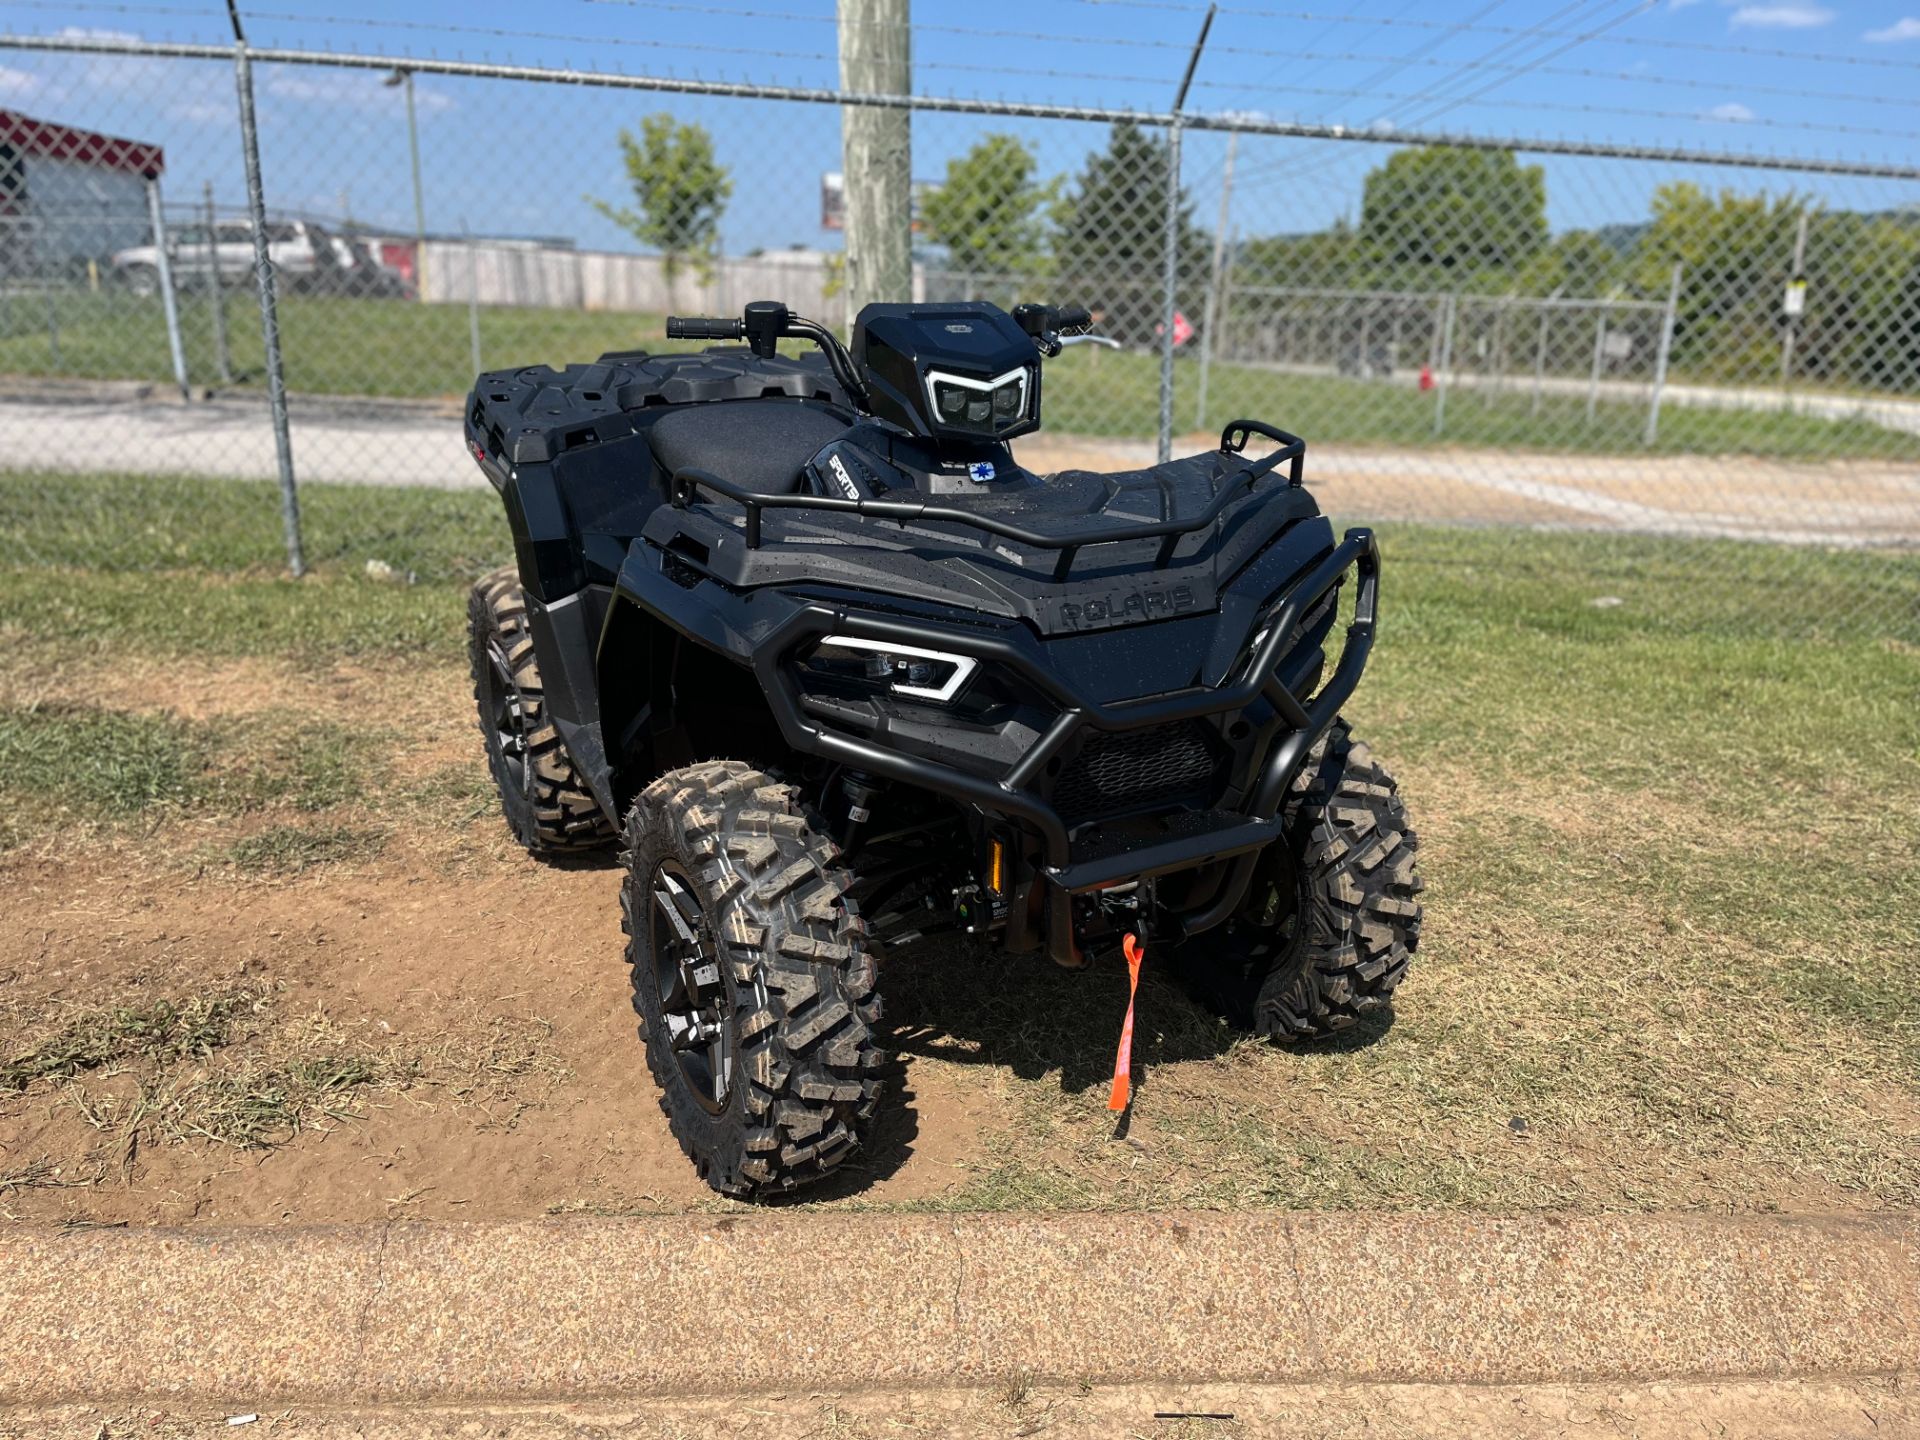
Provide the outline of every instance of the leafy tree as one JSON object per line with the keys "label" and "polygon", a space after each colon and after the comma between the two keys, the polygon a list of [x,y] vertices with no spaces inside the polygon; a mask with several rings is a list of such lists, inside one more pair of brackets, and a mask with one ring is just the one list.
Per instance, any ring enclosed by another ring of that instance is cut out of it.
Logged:
{"label": "leafy tree", "polygon": [[1920,247],[1915,247],[1913,257],[1888,300],[1887,307],[1872,330],[1859,365],[1860,378],[1887,389],[1912,392],[1920,389]]}
{"label": "leafy tree", "polygon": [[1034,178],[1038,162],[1030,149],[1018,137],[990,133],[964,154],[949,161],[944,182],[921,200],[920,215],[927,239],[947,247],[954,269],[991,276],[1030,275],[1041,269],[1045,259],[1046,209],[1057,201],[1061,181],[1057,178],[1041,183]]}
{"label": "leafy tree", "polygon": [[1682,266],[1682,282],[1676,309],[1673,356],[1677,366],[1738,377],[1766,374],[1779,358],[1781,293],[1790,272],[1795,233],[1807,201],[1791,195],[1741,194],[1729,189],[1713,195],[1689,181],[1659,186],[1653,197],[1651,222],[1638,240],[1629,262],[1633,283],[1645,297],[1665,300],[1674,263]]}
{"label": "leafy tree", "polygon": [[1570,297],[1591,298],[1605,295],[1620,282],[1622,267],[1620,250],[1593,230],[1571,230],[1560,235],[1532,257],[1522,269],[1515,287],[1523,295],[1550,295],[1556,292]]}
{"label": "leafy tree", "polygon": [[[1168,145],[1129,120],[1114,123],[1106,151],[1091,153],[1071,192],[1056,207],[1055,253],[1060,279],[1059,300],[1087,304],[1100,318],[1102,331],[1124,341],[1151,340],[1160,321],[1166,246]],[[1191,316],[1205,266],[1204,240],[1191,223],[1192,205],[1181,196],[1177,217],[1177,262],[1186,287],[1178,291],[1182,308]]]}
{"label": "leafy tree", "polygon": [[600,198],[587,197],[600,213],[635,236],[643,245],[661,252],[669,293],[680,270],[690,262],[702,280],[710,279],[718,245],[720,221],[733,188],[728,169],[717,162],[711,134],[697,123],[681,124],[665,111],[642,119],[639,138],[622,128],[618,139],[637,208],[616,208]]}
{"label": "leafy tree", "polygon": [[1366,282],[1366,266],[1356,231],[1346,219],[1340,219],[1324,231],[1253,238],[1238,246],[1231,260],[1234,275],[1240,283],[1274,286],[1303,286],[1362,287]]}
{"label": "leafy tree", "polygon": [[1546,244],[1548,235],[1544,172],[1539,166],[1520,166],[1512,152],[1433,146],[1399,151],[1365,177],[1361,233],[1370,250],[1386,265],[1424,272],[1438,269],[1451,272],[1446,282],[1426,273],[1406,276],[1430,284],[1453,283],[1489,269],[1510,269],[1524,264]]}

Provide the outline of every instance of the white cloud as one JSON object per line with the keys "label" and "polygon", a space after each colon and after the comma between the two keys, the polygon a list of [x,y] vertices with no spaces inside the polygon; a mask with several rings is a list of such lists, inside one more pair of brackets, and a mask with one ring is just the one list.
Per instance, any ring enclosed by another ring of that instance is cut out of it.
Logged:
{"label": "white cloud", "polygon": [[0,96],[17,97],[30,95],[40,89],[42,83],[40,77],[29,72],[5,66],[0,66]]}
{"label": "white cloud", "polygon": [[74,41],[110,44],[132,45],[141,43],[142,37],[126,31],[92,27],[66,26],[54,32],[54,38]]}
{"label": "white cloud", "polygon": [[1817,4],[1784,3],[1773,4],[1741,5],[1730,19],[1731,28],[1804,29],[1817,28],[1831,23],[1836,13]]}
{"label": "white cloud", "polygon": [[[261,93],[276,99],[297,103],[339,106],[365,110],[397,110],[405,105],[398,87],[386,87],[383,76],[372,72],[322,69],[277,65],[262,69]],[[415,82],[415,101],[418,112],[429,114],[455,109],[455,101],[440,90]]]}
{"label": "white cloud", "polygon": [[1876,44],[1895,43],[1920,39],[1920,18],[1904,17],[1885,28],[1865,32],[1863,37],[1867,42]]}
{"label": "white cloud", "polygon": [[1758,118],[1755,112],[1746,105],[1735,102],[1726,102],[1703,112],[1701,118],[1709,120],[1732,123],[1742,123],[1754,121]]}

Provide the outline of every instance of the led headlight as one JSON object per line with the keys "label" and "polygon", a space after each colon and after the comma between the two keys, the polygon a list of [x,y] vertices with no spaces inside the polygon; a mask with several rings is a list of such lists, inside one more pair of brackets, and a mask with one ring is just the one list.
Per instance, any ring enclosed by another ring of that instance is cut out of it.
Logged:
{"label": "led headlight", "polygon": [[930,369],[925,379],[937,423],[946,430],[992,437],[1027,419],[1029,367],[1020,367],[986,381]]}
{"label": "led headlight", "polygon": [[799,663],[810,676],[845,683],[856,689],[884,690],[900,697],[943,703],[951,702],[965,687],[978,665],[972,657],[896,644],[841,636],[826,636]]}

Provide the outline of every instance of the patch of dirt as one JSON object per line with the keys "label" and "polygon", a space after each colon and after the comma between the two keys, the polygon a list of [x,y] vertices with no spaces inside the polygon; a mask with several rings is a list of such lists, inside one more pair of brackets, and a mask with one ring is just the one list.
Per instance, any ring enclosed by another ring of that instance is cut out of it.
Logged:
{"label": "patch of dirt", "polygon": [[[509,852],[483,873],[324,873],[282,886],[237,886],[217,880],[184,883],[111,866],[19,862],[0,871],[13,899],[0,951],[0,1036],[78,1010],[219,989],[244,976],[277,980],[276,1012],[321,1015],[360,1052],[406,1054],[422,1067],[421,1084],[367,1090],[355,1117],[321,1124],[269,1148],[247,1149],[191,1141],[143,1145],[123,1172],[67,1087],[42,1081],[0,1101],[0,1177],[37,1168],[39,1179],[0,1193],[0,1211],[22,1219],[263,1224],[380,1219],[536,1216],[550,1211],[672,1209],[719,1202],[697,1179],[666,1130],[633,1028],[619,931],[616,869],[553,869]],[[1006,1118],[987,1093],[908,1060],[859,1173],[839,1182],[840,1191],[878,1202],[932,1201],[953,1188]],[[540,1063],[490,1078],[484,1056],[491,1035],[543,1031]]]}

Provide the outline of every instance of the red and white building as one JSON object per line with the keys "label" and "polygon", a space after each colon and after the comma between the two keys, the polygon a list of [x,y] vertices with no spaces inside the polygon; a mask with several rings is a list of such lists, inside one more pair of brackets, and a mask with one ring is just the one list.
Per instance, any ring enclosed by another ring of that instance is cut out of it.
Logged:
{"label": "red and white building", "polygon": [[77,268],[104,259],[117,250],[152,240],[146,185],[164,170],[164,154],[158,145],[98,133],[0,110],[0,276],[46,273]]}

